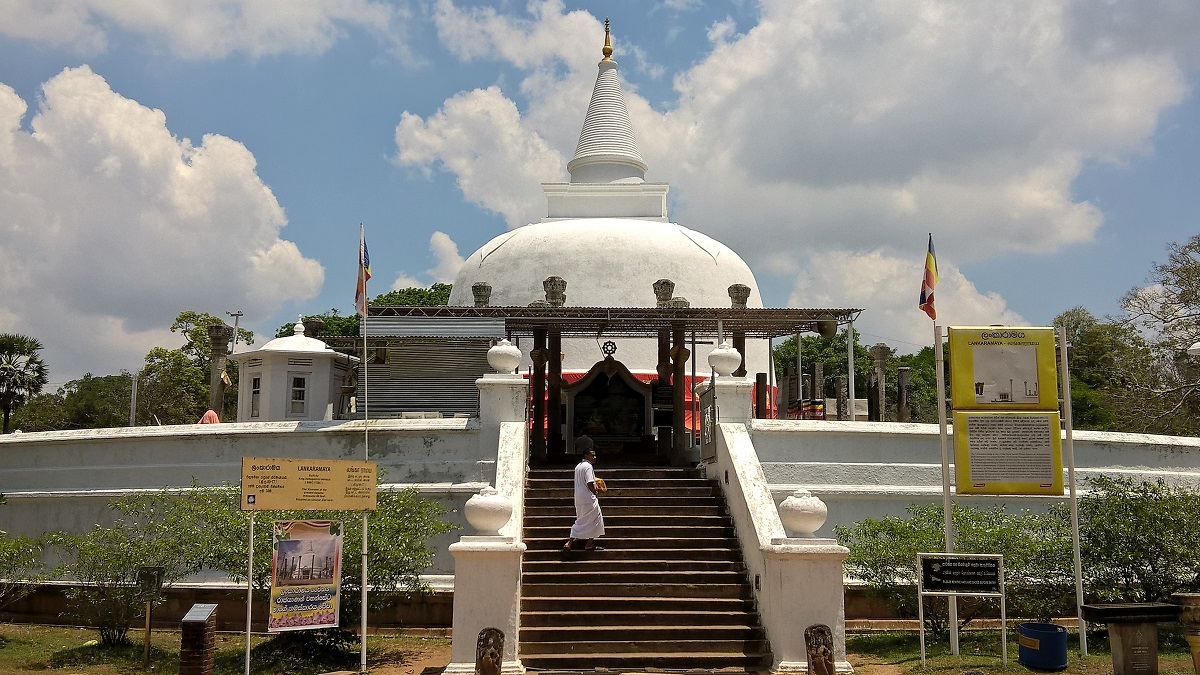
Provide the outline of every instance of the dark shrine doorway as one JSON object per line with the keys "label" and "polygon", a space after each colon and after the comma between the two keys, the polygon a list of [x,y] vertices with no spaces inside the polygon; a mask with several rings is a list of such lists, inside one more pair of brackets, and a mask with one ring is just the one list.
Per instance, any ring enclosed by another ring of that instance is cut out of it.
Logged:
{"label": "dark shrine doorway", "polygon": [[567,424],[568,452],[574,454],[574,438],[587,434],[595,443],[597,454],[626,459],[648,458],[654,455],[656,449],[651,416],[651,386],[635,378],[623,364],[609,356],[594,365],[582,379],[564,389],[567,407]]}

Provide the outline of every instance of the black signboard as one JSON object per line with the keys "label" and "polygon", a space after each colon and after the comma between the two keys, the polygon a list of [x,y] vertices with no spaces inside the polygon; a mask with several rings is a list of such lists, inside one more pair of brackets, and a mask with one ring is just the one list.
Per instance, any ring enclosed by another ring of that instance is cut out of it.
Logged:
{"label": "black signboard", "polygon": [[137,584],[138,588],[137,593],[139,597],[148,599],[156,597],[161,590],[165,569],[164,567],[160,567],[142,566],[137,569]]}
{"label": "black signboard", "polygon": [[958,557],[948,554],[944,556],[925,556],[921,558],[922,588],[924,592],[992,593],[1000,593],[1000,567],[1001,561],[997,558],[969,557]]}

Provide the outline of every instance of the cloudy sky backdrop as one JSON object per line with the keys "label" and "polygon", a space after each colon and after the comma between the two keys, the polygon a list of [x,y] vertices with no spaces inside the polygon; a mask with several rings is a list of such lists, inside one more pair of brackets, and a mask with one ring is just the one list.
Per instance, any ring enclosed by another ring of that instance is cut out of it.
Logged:
{"label": "cloudy sky backdrop", "polygon": [[352,312],[358,224],[365,223],[375,274],[370,293],[452,279],[461,259],[501,231],[542,218],[546,209],[539,183],[564,180],[595,78],[605,16],[612,17],[615,55],[649,180],[670,183],[671,219],[725,242],[752,264],[767,306],[861,306],[863,339],[910,352],[932,342],[931,322],[916,307],[927,233],[933,232],[943,279],[937,290],[940,324],[1043,324],[1076,304],[1107,315],[1165,254],[1165,245],[1200,232],[1200,5],[1193,0],[1015,0],[999,3],[941,0],[769,0],[720,3],[685,0],[613,3],[320,0],[267,1],[7,0],[0,3],[0,330],[41,338],[54,381],[136,368],[152,345],[180,346],[167,327],[180,310],[243,311],[242,323],[264,338],[300,313]]}

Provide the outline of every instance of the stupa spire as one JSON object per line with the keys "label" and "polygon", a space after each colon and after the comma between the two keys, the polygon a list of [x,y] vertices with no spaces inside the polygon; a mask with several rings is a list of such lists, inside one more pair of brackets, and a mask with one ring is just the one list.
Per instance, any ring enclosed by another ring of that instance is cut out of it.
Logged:
{"label": "stupa spire", "polygon": [[606,18],[603,57],[598,64],[599,71],[574,157],[566,166],[573,183],[643,183],[647,166],[641,156],[635,141],[617,71],[617,63],[613,58],[609,22]]}

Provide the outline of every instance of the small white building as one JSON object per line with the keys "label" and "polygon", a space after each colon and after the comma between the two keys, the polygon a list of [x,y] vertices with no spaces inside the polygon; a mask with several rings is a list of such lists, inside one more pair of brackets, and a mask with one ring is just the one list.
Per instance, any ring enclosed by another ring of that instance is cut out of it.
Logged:
{"label": "small white building", "polygon": [[355,365],[359,359],[333,350],[320,340],[306,336],[303,324],[296,323],[293,335],[273,339],[258,349],[229,356],[239,364],[239,387],[237,419],[243,422],[268,421],[317,421],[347,418],[356,382]]}

